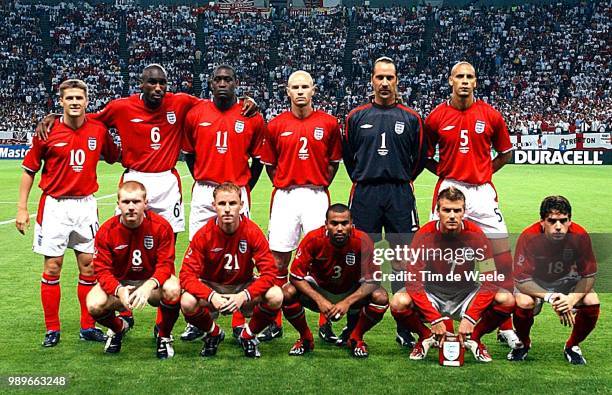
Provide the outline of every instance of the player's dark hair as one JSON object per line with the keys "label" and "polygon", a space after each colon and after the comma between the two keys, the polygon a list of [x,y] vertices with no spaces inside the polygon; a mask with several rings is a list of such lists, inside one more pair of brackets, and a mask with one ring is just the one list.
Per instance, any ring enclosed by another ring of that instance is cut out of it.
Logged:
{"label": "player's dark hair", "polygon": [[85,96],[87,99],[88,95],[88,88],[87,84],[83,81],[79,79],[70,79],[63,81],[60,85],[58,89],[60,97],[63,97],[65,89],[77,88],[82,90],[85,92]]}
{"label": "player's dark hair", "polygon": [[382,56],[382,57],[377,58],[374,62],[372,70],[372,74],[373,74],[375,66],[379,63],[392,64],[395,68],[395,74],[397,78],[398,74],[397,66],[392,58],[386,56]]}
{"label": "player's dark hair", "polygon": [[331,212],[338,213],[342,213],[349,212],[349,218],[353,219],[352,218],[352,214],[348,206],[344,204],[340,203],[336,203],[329,206],[326,212],[326,220],[328,219],[329,215]]}
{"label": "player's dark hair", "polygon": [[230,182],[225,182],[223,183],[218,185],[214,188],[213,193],[213,200],[216,199],[217,194],[220,192],[232,192],[236,193],[239,197],[240,199],[241,195],[241,188],[236,185]]}
{"label": "player's dark hair", "polygon": [[459,201],[463,201],[465,206],[466,199],[464,193],[460,190],[454,186],[450,186],[440,191],[438,194],[436,207],[439,209],[440,200],[444,199],[448,200],[452,202]]}
{"label": "player's dark hair", "polygon": [[143,196],[146,200],[146,189],[144,185],[140,182],[133,180],[129,180],[131,181],[126,181],[120,184],[117,194],[118,200],[120,200],[120,196],[121,191],[131,191],[140,190],[142,191],[144,196]]}
{"label": "player's dark hair", "polygon": [[165,77],[167,78],[167,73],[164,67],[159,64],[155,63],[147,65],[145,68],[144,68],[141,76],[141,80],[144,81],[145,73],[149,70],[156,69],[162,72]]}
{"label": "player's dark hair", "polygon": [[571,220],[571,205],[567,198],[559,195],[545,197],[540,206],[540,216],[542,220],[546,219],[549,215],[555,213],[566,214]]}
{"label": "player's dark hair", "polygon": [[227,64],[220,64],[214,68],[212,74],[211,72],[210,80],[212,81],[214,77],[217,73],[220,70],[225,69],[223,70],[228,70],[232,73],[232,77],[235,79],[237,79],[237,77],[235,69],[231,66]]}

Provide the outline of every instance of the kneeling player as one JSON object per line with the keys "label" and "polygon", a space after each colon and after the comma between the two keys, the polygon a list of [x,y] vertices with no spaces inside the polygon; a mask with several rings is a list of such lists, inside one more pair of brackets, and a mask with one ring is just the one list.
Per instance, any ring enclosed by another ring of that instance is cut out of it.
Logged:
{"label": "kneeling player", "polygon": [[[412,250],[419,253],[409,271],[411,276],[407,282],[406,292],[397,293],[391,303],[391,312],[397,321],[419,335],[419,340],[410,354],[411,360],[420,360],[425,358],[430,347],[435,344],[444,340],[447,330],[452,331],[452,319],[460,320],[459,331],[460,342],[473,353],[477,361],[488,362],[492,360],[485,346],[479,341],[483,335],[496,329],[500,323],[509,317],[514,308],[514,298],[510,292],[497,288],[489,277],[480,284],[474,276],[477,262],[482,270],[491,270],[486,266],[494,266],[491,246],[485,235],[476,224],[463,219],[465,211],[465,198],[462,192],[453,186],[439,192],[436,207],[439,220],[429,222],[416,233],[412,243]],[[422,322],[422,318],[431,325],[431,329],[426,327]]]}
{"label": "kneeling player", "polygon": [[565,345],[564,355],[571,364],[586,364],[579,345],[595,327],[600,312],[600,303],[597,295],[593,290],[597,266],[589,235],[581,226],[571,221],[571,206],[568,200],[561,196],[549,196],[542,201],[540,208],[540,220],[523,231],[518,240],[515,255],[515,280],[519,293],[516,294],[516,310],[514,314],[514,322],[518,335],[524,346],[513,350],[508,354],[508,359],[512,361],[524,360],[531,345],[529,334],[536,315],[541,311],[544,302],[550,303],[552,308],[559,316],[561,323],[567,326],[573,326],[572,332]]}
{"label": "kneeling player", "polygon": [[[242,331],[238,339],[247,357],[255,358],[260,356],[256,335],[272,322],[281,308],[283,295],[280,287],[274,285],[277,273],[273,257],[266,239],[261,230],[254,222],[240,214],[242,207],[240,188],[233,183],[224,183],[215,187],[213,194],[213,205],[217,213],[217,217],[208,221],[194,236],[187,250],[179,276],[184,292],[181,298],[181,308],[188,322],[206,333],[202,350],[200,355],[204,357],[215,355],[220,343],[225,337],[225,333],[214,321],[211,313],[231,314],[238,310],[251,319]],[[260,277],[255,277],[254,272],[256,268]]]}
{"label": "kneeling player", "polygon": [[171,332],[179,314],[180,288],[177,278],[173,275],[175,253],[173,228],[163,217],[147,209],[146,188],[138,181],[126,181],[118,189],[118,207],[121,213],[105,222],[97,233],[95,241],[95,252],[93,260],[99,283],[92,289],[87,298],[87,307],[97,322],[109,328],[107,341],[104,349],[106,353],[119,353],[123,336],[130,328],[126,320],[115,315],[115,311],[141,309],[148,303],[160,307],[161,319],[157,326],[157,357],[161,359],[171,358],[174,354]]}
{"label": "kneeling player", "polygon": [[353,228],[352,218],[348,207],[342,204],[334,204],[327,209],[325,225],[308,233],[300,244],[291,268],[290,282],[283,287],[284,301],[283,312],[288,321],[299,331],[300,336],[288,354],[295,356],[314,350],[313,336],[306,322],[304,307],[325,314],[328,319],[337,321],[347,314],[348,327],[341,338],[350,334],[348,344],[354,357],[363,358],[368,356],[367,346],[363,339],[363,334],[381,321],[388,306],[388,295],[386,290],[373,281],[373,243],[366,234]]}

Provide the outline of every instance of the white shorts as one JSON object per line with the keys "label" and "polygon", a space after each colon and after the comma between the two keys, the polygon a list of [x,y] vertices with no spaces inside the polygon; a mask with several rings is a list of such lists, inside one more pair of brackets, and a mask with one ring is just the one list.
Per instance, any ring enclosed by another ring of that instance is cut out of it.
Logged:
{"label": "white shorts", "polygon": [[270,218],[268,227],[270,247],[272,251],[283,252],[290,252],[297,248],[301,233],[305,234],[324,225],[325,221],[325,215],[330,203],[330,199],[327,189],[323,187],[297,187],[288,189],[275,189],[272,194],[272,200]]}
{"label": "white shorts", "polygon": [[[217,185],[198,181],[194,183],[192,191],[192,197],[189,221],[189,240],[192,240],[197,231],[205,225],[211,218],[216,217],[217,213],[213,206],[213,191]],[[246,187],[241,187],[241,199],[243,203],[243,208],[240,213],[250,218],[250,205],[248,192]]]}
{"label": "white shorts", "polygon": [[471,302],[479,290],[479,287],[466,294],[460,295],[452,299],[444,299],[431,292],[425,291],[426,296],[436,310],[443,316],[445,316],[457,321],[460,321],[469,307]]}
{"label": "white shorts", "polygon": [[[124,173],[121,180],[122,182],[131,181],[137,181],[142,183],[146,188],[148,204],[148,209],[160,215],[170,223],[173,229],[174,233],[183,232],[185,229],[185,218],[180,177],[175,168],[168,171],[157,173],[146,173],[133,170],[129,170]],[[120,214],[118,207],[115,214]]]}
{"label": "white shorts", "polygon": [[94,238],[99,226],[97,211],[97,202],[93,195],[81,198],[62,198],[58,199],[43,194],[40,200],[34,234],[33,251],[44,256],[55,257],[64,256],[66,248],[71,248],[76,251],[87,253],[94,253]]}
{"label": "white shorts", "polygon": [[493,186],[489,183],[478,185],[465,183],[451,179],[446,179],[437,183],[434,193],[432,207],[431,220],[437,220],[439,217],[435,209],[439,191],[447,188],[453,186],[462,191],[466,198],[466,207],[465,218],[475,222],[487,236],[490,239],[501,239],[509,237],[505,221],[499,209],[497,198],[497,193]]}

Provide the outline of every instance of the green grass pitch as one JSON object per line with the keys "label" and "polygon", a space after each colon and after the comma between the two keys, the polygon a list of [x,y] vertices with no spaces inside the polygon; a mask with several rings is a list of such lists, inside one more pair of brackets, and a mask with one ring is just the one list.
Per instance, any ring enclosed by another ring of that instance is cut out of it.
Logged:
{"label": "green grass pitch", "polygon": [[[9,220],[14,219],[18,187],[21,171],[19,161],[0,161],[0,183],[5,186],[0,191],[0,378],[0,393],[11,390],[6,384],[6,377],[16,375],[62,375],[68,377],[67,391],[74,393],[272,393],[278,391],[300,393],[499,393],[610,393],[612,389],[612,365],[608,347],[612,344],[611,329],[612,297],[601,289],[602,311],[598,326],[582,347],[589,365],[581,367],[570,366],[563,358],[562,349],[570,330],[561,326],[548,309],[537,318],[533,331],[533,347],[525,363],[509,363],[504,359],[508,349],[497,343],[491,334],[484,338],[495,361],[487,365],[477,363],[467,353],[465,367],[458,369],[439,367],[435,349],[424,362],[409,361],[406,350],[400,349],[394,341],[395,324],[390,314],[366,336],[371,355],[367,360],[353,360],[345,350],[317,342],[314,353],[303,358],[292,358],[286,354],[298,334],[286,323],[284,338],[261,345],[262,359],[248,361],[229,337],[222,345],[216,358],[204,360],[198,356],[202,342],[188,343],[175,341],[176,356],[172,360],[160,361],[156,359],[151,331],[156,310],[149,308],[135,314],[136,327],[126,338],[121,353],[115,356],[103,355],[102,345],[78,341],[78,303],[76,295],[77,271],[73,253],[67,254],[62,277],[62,340],[56,348],[46,350],[40,346],[44,328],[39,292],[42,259],[31,251],[32,227],[24,238]],[[518,232],[537,219],[539,203],[546,194],[565,194],[574,205],[574,220],[593,233],[610,232],[611,177],[609,168],[597,166],[509,166],[494,177],[504,215],[511,232]],[[99,170],[99,209],[101,222],[112,214],[115,200],[114,195],[121,167],[101,164]],[[266,230],[271,186],[264,173],[252,196],[254,220]],[[416,181],[416,193],[422,224],[427,219],[435,177],[425,172]],[[340,169],[331,191],[333,201],[346,202],[350,185],[344,169]],[[609,253],[599,257],[600,272],[599,283],[603,288],[611,261]],[[186,209],[189,205],[191,180],[184,164],[180,163],[179,172],[183,175]],[[184,232],[177,241],[177,269],[188,242]],[[34,187],[29,206],[30,213],[36,213],[39,191]],[[183,330],[184,321],[181,316],[174,331],[175,337]],[[309,314],[310,327],[316,329],[316,315]],[[229,330],[229,318],[220,319],[221,326]],[[57,391],[50,388],[35,391]]]}

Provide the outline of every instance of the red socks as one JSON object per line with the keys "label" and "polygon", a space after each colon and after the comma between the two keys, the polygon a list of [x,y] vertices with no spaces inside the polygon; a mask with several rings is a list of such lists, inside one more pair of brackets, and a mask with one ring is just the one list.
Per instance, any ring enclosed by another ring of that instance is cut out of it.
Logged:
{"label": "red socks", "polygon": [[80,274],[79,277],[77,289],[78,298],[81,312],[80,325],[82,329],[89,329],[95,327],[95,320],[89,313],[86,304],[86,299],[87,295],[96,284],[96,276],[94,275],[88,276]]}
{"label": "red socks", "polygon": [[161,316],[161,320],[157,322],[160,337],[170,337],[173,328],[179,316],[180,311],[180,307],[179,300],[172,302],[162,299],[158,308],[158,317]]}
{"label": "red socks", "polygon": [[509,318],[514,306],[508,307],[501,305],[494,305],[485,310],[482,315],[480,321],[476,325],[472,334],[472,339],[479,341],[482,336],[493,331],[500,326],[501,323]]}
{"label": "red socks", "polygon": [[383,306],[370,303],[361,309],[357,323],[355,327],[350,336],[351,339],[356,340],[362,340],[364,334],[379,322],[381,321],[388,307],[388,305]]}
{"label": "red socks", "polygon": [[424,325],[419,316],[412,308],[408,308],[408,309],[400,311],[395,310],[391,309],[391,314],[399,324],[411,332],[415,333],[419,335],[419,339],[427,338],[431,336],[431,330]]}
{"label": "red socks", "polygon": [[569,338],[566,343],[567,348],[579,345],[591,332],[594,329],[600,313],[600,304],[595,305],[577,307],[577,312],[573,329]]}
{"label": "red socks", "polygon": [[232,314],[232,322],[231,324],[232,328],[241,327],[245,326],[246,321],[244,316],[239,309]]}
{"label": "red socks", "polygon": [[285,317],[291,324],[300,334],[300,338],[303,339],[313,340],[313,336],[311,331],[308,326],[307,322],[305,318],[305,311],[302,305],[298,302],[295,302],[289,305],[283,306],[283,313]]}
{"label": "red socks", "polygon": [[60,329],[59,310],[61,297],[60,278],[59,276],[53,276],[43,273],[41,280],[41,298],[44,314],[45,323],[47,331],[59,331]]}
{"label": "red socks", "polygon": [[514,312],[513,319],[514,326],[516,331],[517,335],[521,341],[526,347],[530,347],[531,343],[530,336],[530,330],[533,325],[534,321],[534,313],[533,309],[524,309],[516,307]]}
{"label": "red socks", "polygon": [[219,334],[219,328],[214,321],[212,317],[208,308],[201,308],[194,313],[190,315],[184,313],[185,320],[189,323],[198,328],[206,332],[211,336],[215,336]]}
{"label": "red socks", "polygon": [[510,316],[508,319],[501,323],[501,324],[499,327],[500,330],[513,330],[512,318]]}
{"label": "red socks", "polygon": [[110,311],[105,315],[96,319],[97,322],[106,327],[107,327],[116,333],[120,333],[123,329],[124,325],[123,320],[116,316],[114,311]]}
{"label": "red socks", "polygon": [[247,339],[253,338],[270,324],[275,318],[280,309],[273,309],[268,304],[261,303],[256,305],[253,311],[253,314],[251,319],[245,328],[242,332],[241,336]]}

